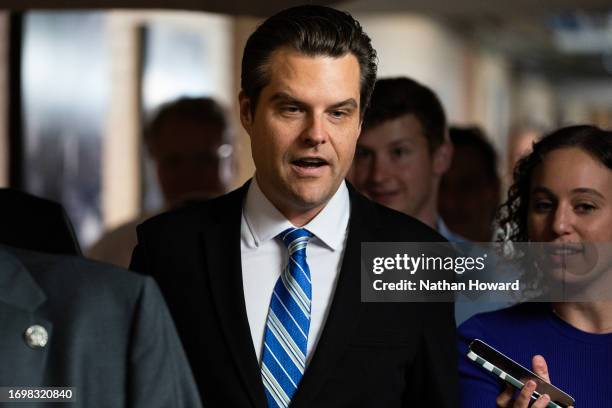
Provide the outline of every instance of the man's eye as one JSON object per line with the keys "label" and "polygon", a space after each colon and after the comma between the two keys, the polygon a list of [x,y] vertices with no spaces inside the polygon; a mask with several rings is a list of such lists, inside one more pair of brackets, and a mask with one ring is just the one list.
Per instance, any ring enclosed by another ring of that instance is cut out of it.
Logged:
{"label": "man's eye", "polygon": [[409,155],[411,151],[408,149],[404,147],[399,147],[391,150],[391,157],[395,159],[405,158]]}
{"label": "man's eye", "polygon": [[348,114],[344,111],[338,110],[333,110],[335,111],[331,111],[330,114],[333,118],[340,119],[346,116]]}
{"label": "man's eye", "polygon": [[284,113],[289,114],[295,114],[301,112],[301,108],[297,106],[293,105],[286,105],[281,107],[281,111]]}

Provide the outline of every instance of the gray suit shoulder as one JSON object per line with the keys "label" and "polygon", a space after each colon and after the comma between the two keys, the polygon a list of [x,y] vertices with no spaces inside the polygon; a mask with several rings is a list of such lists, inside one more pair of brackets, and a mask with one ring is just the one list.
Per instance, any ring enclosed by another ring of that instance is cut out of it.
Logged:
{"label": "gray suit shoulder", "polygon": [[57,255],[16,250],[12,254],[17,256],[49,300],[49,307],[54,310],[65,310],[72,314],[78,313],[75,309],[88,310],[93,314],[101,318],[105,317],[114,319],[114,316],[104,316],[112,310],[120,310],[125,314],[134,311],[144,292],[150,293],[149,285],[155,285],[151,278],[111,265],[77,256]]}
{"label": "gray suit shoulder", "polygon": [[10,254],[17,258],[46,297],[34,313],[37,320],[42,318],[52,324],[51,340],[48,347],[50,356],[46,371],[55,384],[69,384],[83,391],[76,406],[99,407],[104,406],[137,408],[168,407],[200,407],[200,401],[194,381],[172,320],[158,288],[153,279],[110,265],[75,256],[55,255],[11,249]]}

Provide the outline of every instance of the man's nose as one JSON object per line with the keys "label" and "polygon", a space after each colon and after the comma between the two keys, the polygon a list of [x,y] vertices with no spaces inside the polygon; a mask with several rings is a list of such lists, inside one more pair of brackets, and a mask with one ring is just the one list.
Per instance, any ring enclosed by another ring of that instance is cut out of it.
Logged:
{"label": "man's nose", "polygon": [[379,183],[385,181],[389,177],[390,173],[390,161],[381,154],[375,154],[372,160],[372,163],[370,171],[370,178],[372,182]]}
{"label": "man's nose", "polygon": [[328,134],[326,129],[324,119],[319,115],[312,115],[309,120],[307,127],[303,133],[303,138],[306,143],[310,146],[316,146],[320,144],[326,143],[328,138]]}

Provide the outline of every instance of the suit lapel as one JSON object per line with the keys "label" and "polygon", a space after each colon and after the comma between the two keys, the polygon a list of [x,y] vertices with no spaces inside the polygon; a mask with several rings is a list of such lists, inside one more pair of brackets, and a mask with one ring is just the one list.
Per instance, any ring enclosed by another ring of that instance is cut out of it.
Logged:
{"label": "suit lapel", "polygon": [[0,327],[2,331],[0,338],[0,354],[2,354],[2,364],[0,364],[0,383],[7,386],[34,385],[43,385],[49,345],[44,348],[33,349],[26,344],[24,333],[31,326],[35,324],[45,328],[49,336],[49,344],[53,341],[51,322],[37,315],[37,309],[47,300],[44,293],[21,262],[0,246]]}
{"label": "suit lapel", "polygon": [[362,315],[363,305],[361,301],[360,280],[361,275],[360,270],[361,243],[366,238],[374,237],[374,230],[376,223],[375,215],[367,201],[357,195],[352,187],[348,184],[351,202],[351,213],[349,221],[347,241],[337,284],[326,322],[310,363],[292,400],[291,408],[312,407],[312,399],[326,381],[337,362],[342,356],[349,343]]}
{"label": "suit lapel", "polygon": [[217,213],[222,214],[215,224],[205,229],[203,234],[204,250],[206,255],[208,272],[214,304],[224,336],[233,357],[234,363],[254,407],[266,407],[267,403],[260,375],[260,369],[253,346],[252,339],[245,306],[241,267],[240,236],[241,218],[243,201],[248,188],[248,184],[230,194],[229,199],[225,202],[226,206]]}
{"label": "suit lapel", "polygon": [[12,255],[8,248],[0,245],[0,301],[24,310],[32,312],[38,308],[46,299],[45,294],[32,277],[30,273],[17,257]]}

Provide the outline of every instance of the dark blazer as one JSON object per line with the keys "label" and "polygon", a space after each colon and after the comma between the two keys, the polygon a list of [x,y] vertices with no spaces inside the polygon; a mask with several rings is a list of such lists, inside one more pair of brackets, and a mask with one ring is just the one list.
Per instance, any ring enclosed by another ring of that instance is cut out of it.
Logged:
{"label": "dark blazer", "polygon": [[[0,387],[75,387],[76,402],[63,404],[33,403],[0,403],[1,407],[44,407],[51,406],[77,408],[101,408],[200,407],[200,402],[196,387],[171,319],[157,286],[152,279],[82,258],[35,253],[0,245]],[[42,325],[48,334],[48,341],[44,347],[33,348],[26,343],[25,331],[33,325]]]}
{"label": "dark blazer", "polygon": [[[362,303],[360,288],[360,261],[361,243],[367,241],[443,241],[442,237],[420,222],[367,200],[349,186],[351,209],[348,237],[340,273],[328,316],[316,349],[291,403],[293,408],[354,407],[404,407],[413,406],[450,407],[456,404],[456,365],[453,308],[451,303]],[[243,202],[249,183],[242,188],[193,208],[162,214],[138,227],[139,242],[134,252],[131,266],[134,270],[153,275],[158,282],[170,308],[205,404],[209,407],[250,407],[265,408],[267,404],[246,313],[241,274],[240,229]]]}

